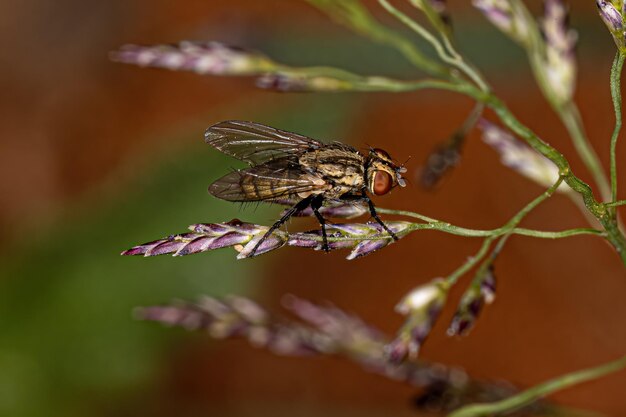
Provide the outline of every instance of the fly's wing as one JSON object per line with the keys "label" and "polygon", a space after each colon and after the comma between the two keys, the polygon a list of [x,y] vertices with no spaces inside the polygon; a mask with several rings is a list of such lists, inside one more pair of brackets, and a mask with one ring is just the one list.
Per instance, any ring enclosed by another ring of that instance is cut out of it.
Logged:
{"label": "fly's wing", "polygon": [[226,154],[252,165],[258,165],[276,159],[297,155],[306,151],[320,148],[324,145],[320,142],[304,136],[280,130],[267,126],[251,122],[241,121],[224,121],[209,127],[205,133],[205,142]]}
{"label": "fly's wing", "polygon": [[209,186],[209,193],[218,198],[235,202],[260,201],[283,199],[289,199],[298,193],[321,192],[327,188],[326,182],[297,168],[290,167],[288,159],[284,158],[269,163],[242,170],[234,171],[219,179]]}

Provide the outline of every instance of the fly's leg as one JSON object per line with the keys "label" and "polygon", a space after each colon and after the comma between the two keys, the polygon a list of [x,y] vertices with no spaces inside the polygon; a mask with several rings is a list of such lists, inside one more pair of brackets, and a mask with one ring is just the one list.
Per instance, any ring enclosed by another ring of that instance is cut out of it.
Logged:
{"label": "fly's leg", "polygon": [[322,246],[322,250],[329,253],[330,249],[328,243],[327,233],[326,228],[326,221],[319,211],[319,209],[322,205],[323,201],[323,197],[321,195],[315,196],[311,202],[311,207],[313,211],[321,226],[323,242]]}
{"label": "fly's leg", "polygon": [[399,240],[395,233],[391,230],[388,227],[380,218],[377,213],[374,204],[367,194],[363,191],[362,197],[367,201],[370,213],[370,214],[375,221],[382,226],[385,231],[394,239],[395,242]]}
{"label": "fly's leg", "polygon": [[280,227],[288,220],[294,215],[308,207],[311,203],[312,197],[307,197],[302,200],[286,211],[282,217],[269,228],[269,229],[256,244],[249,255],[250,257],[254,256],[256,252],[262,243],[276,230]]}

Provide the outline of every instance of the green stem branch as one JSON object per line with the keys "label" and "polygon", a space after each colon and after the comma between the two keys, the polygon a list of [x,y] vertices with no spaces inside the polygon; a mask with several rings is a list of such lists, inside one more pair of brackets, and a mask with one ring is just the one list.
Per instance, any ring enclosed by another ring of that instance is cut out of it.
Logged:
{"label": "green stem branch", "polygon": [[617,360],[592,368],[586,369],[560,376],[535,386],[518,394],[497,402],[486,404],[473,404],[462,408],[448,415],[448,417],[469,417],[490,416],[508,413],[518,410],[533,403],[538,400],[558,391],[571,387],[578,384],[593,380],[626,368],[626,356]]}
{"label": "green stem branch", "polygon": [[359,34],[381,44],[387,45],[397,50],[401,53],[415,66],[428,74],[446,79],[450,79],[454,78],[448,68],[425,56],[412,42],[401,35],[383,25],[380,24],[358,0],[305,0],[310,4],[327,14],[332,19]]}
{"label": "green stem branch", "polygon": [[605,172],[595,151],[591,146],[584,129],[578,108],[572,101],[562,105],[553,105],[554,108],[567,130],[578,153],[586,167],[588,168],[595,182],[598,186],[600,192],[600,196],[604,199],[608,198],[610,194],[610,186],[606,176]]}
{"label": "green stem branch", "polygon": [[616,146],[622,124],[622,118],[621,79],[621,75],[624,62],[626,55],[622,52],[618,50],[611,71],[610,86],[616,121],[610,144],[610,165],[611,187],[611,201],[616,201],[617,197],[617,175],[616,152]]}
{"label": "green stem branch", "polygon": [[615,207],[623,205],[626,205],[626,200],[619,200],[617,201],[616,201],[608,203],[605,204],[606,207]]}
{"label": "green stem branch", "polygon": [[449,55],[447,50],[437,38],[420,24],[393,6],[386,0],[378,0],[379,4],[389,13],[395,17],[400,21],[433,46],[440,58],[445,62],[458,68],[470,78],[481,90],[486,92],[490,90],[487,84],[478,72],[464,61],[461,55],[455,51],[450,43],[446,44],[452,55]]}

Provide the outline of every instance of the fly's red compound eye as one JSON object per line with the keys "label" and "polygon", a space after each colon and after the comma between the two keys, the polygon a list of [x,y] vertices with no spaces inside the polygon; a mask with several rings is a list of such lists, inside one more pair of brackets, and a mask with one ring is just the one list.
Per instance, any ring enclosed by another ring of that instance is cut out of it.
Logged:
{"label": "fly's red compound eye", "polygon": [[392,186],[392,180],[391,175],[387,172],[381,170],[377,170],[374,176],[373,185],[373,191],[375,195],[383,195],[387,193],[391,190]]}

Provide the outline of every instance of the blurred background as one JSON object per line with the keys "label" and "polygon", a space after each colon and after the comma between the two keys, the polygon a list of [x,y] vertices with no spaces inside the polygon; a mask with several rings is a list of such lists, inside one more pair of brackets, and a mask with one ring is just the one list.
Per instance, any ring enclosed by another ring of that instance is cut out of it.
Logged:
{"label": "blurred background", "polygon": [[[106,55],[124,43],[153,44],[192,40],[215,40],[260,50],[279,61],[294,65],[328,64],[367,74],[415,77],[413,69],[397,52],[373,44],[334,24],[304,2],[263,0],[136,0],[132,1],[26,0],[0,4],[0,183],[0,416],[321,416],[416,416],[411,404],[414,388],[364,372],[354,364],[331,358],[282,359],[238,341],[213,342],[207,336],[132,320],[133,307],[209,295],[242,294],[278,310],[282,294],[290,293],[319,302],[328,300],[392,334],[403,321],[393,310],[395,303],[414,286],[450,272],[478,249],[479,241],[430,232],[416,233],[379,253],[349,263],[340,252],[327,255],[290,247],[253,260],[237,261],[232,249],[182,258],[121,258],[119,252],[133,245],[185,230],[188,224],[239,219],[267,224],[275,220],[279,207],[242,208],[210,197],[205,188],[234,163],[202,143],[204,128],[224,119],[252,120],[326,140],[339,139],[363,148],[367,144],[383,147],[400,160],[412,157],[408,164],[411,187],[376,200],[379,206],[412,210],[470,228],[494,228],[503,223],[542,189],[499,164],[497,155],[472,133],[459,168],[434,192],[419,188],[417,172],[429,152],[456,129],[473,106],[469,100],[449,93],[428,91],[415,94],[280,94],[255,90],[252,79],[204,77],[111,63]],[[456,304],[451,302],[421,353],[423,358],[462,367],[476,377],[505,379],[525,387],[568,371],[614,359],[626,351],[625,315],[626,274],[618,258],[606,244],[589,236],[549,242],[515,237],[495,264],[499,285],[497,303],[487,308],[469,338],[451,339],[444,332]],[[562,127],[534,85],[522,52],[462,1],[449,1],[461,48],[482,70],[520,118],[566,154],[578,175],[590,182]],[[614,47],[591,1],[572,1],[572,22],[579,32],[580,71],[577,97],[589,134],[604,163],[608,163],[608,143],[614,120],[607,83]],[[626,376],[623,372],[555,395],[556,401],[617,416],[626,415]],[[527,227],[555,230],[584,225],[584,219],[567,198],[556,196],[527,217]],[[373,2],[366,2],[381,20],[397,27]],[[619,160],[624,161],[626,146],[619,147]]]}

